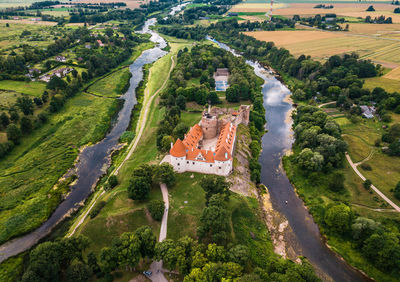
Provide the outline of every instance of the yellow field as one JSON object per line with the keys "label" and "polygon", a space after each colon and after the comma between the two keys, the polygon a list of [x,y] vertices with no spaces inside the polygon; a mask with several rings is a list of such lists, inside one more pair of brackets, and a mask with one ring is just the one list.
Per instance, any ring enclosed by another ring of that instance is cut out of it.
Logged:
{"label": "yellow field", "polygon": [[[385,78],[390,79],[400,79],[400,67],[398,67],[392,70],[388,73],[384,75]],[[400,88],[400,86],[398,90],[399,92]]]}
{"label": "yellow field", "polygon": [[384,88],[387,92],[399,92],[400,86],[400,75],[393,79],[386,78],[385,76],[384,76],[365,79],[365,82],[364,87],[365,87],[371,90],[375,88],[376,87],[380,87]]}
{"label": "yellow field", "polygon": [[399,42],[377,37],[370,37],[359,35],[351,34],[344,32],[330,32],[311,30],[298,30],[294,31],[266,31],[246,32],[246,34],[254,37],[260,40],[269,41],[273,41],[277,46],[287,48],[290,52],[296,56],[303,54],[310,55],[316,59],[322,61],[335,54],[340,54],[352,52],[358,53],[361,58],[369,59],[386,67],[391,69],[400,65],[400,46]]}
{"label": "yellow field", "polygon": [[73,2],[88,3],[108,3],[123,2],[127,4],[126,8],[135,9],[135,8],[139,8],[140,5],[144,3],[147,3],[148,1],[129,0],[117,0],[119,1],[113,0],[77,0]]}
{"label": "yellow field", "polygon": [[[234,6],[232,8],[229,12],[265,12],[270,11],[270,3],[264,2],[266,3],[241,3]],[[288,4],[284,3],[274,3],[273,8],[276,9],[288,7]]]}

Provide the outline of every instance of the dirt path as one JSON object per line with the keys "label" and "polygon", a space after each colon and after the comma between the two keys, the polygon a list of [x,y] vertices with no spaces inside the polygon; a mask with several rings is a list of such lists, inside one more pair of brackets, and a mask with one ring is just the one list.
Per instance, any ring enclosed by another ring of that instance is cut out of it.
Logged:
{"label": "dirt path", "polygon": [[[165,206],[165,208],[161,224],[159,239],[158,241],[161,242],[166,239],[167,233],[167,227],[168,215],[169,205],[168,190],[166,184],[160,184],[160,186]],[[169,281],[165,278],[164,274],[167,270],[162,267],[163,266],[162,261],[153,261],[153,262],[150,266],[150,270],[153,274],[149,277],[151,281],[156,282],[164,282]]]}
{"label": "dirt path", "polygon": [[[118,167],[118,168],[111,173],[111,175],[118,175],[119,170],[128,159],[129,159],[136,148],[139,141],[144,130],[147,120],[149,109],[153,100],[166,85],[168,81],[170,75],[172,71],[175,66],[175,61],[174,56],[171,57],[172,63],[170,69],[166,78],[164,82],[160,88],[151,96],[145,104],[145,106],[141,114],[143,117],[140,122],[138,128],[139,128],[139,132],[136,136],[134,140],[128,148],[128,154]],[[92,201],[87,211],[82,214],[78,219],[77,223],[72,230],[72,231],[67,234],[67,237],[71,237],[76,231],[79,226],[83,223],[90,212],[95,205],[98,200],[105,192],[102,188],[96,193],[100,194],[94,196]],[[150,68],[149,80],[150,82],[151,74],[151,70]],[[149,91],[147,88],[147,93]],[[168,197],[168,192],[167,195]]]}
{"label": "dirt path", "polygon": [[323,108],[321,107],[328,105],[337,103],[335,102],[337,101],[334,101],[330,102],[324,103],[318,106],[318,108]]}
{"label": "dirt path", "polygon": [[[146,124],[148,115],[149,109],[154,98],[158,95],[161,90],[163,90],[167,83],[169,78],[172,71],[175,66],[175,62],[174,57],[173,55],[171,58],[172,61],[170,69],[166,78],[163,84],[162,85],[148,100],[145,106],[144,111],[142,111],[141,116],[143,113],[143,117],[139,123],[139,128],[138,126],[139,131],[137,135],[135,137],[134,142],[131,143],[128,148],[128,154],[118,167],[118,168],[112,173],[116,175],[118,174],[120,169],[131,156],[134,151],[135,150],[143,132]],[[150,70],[148,82],[151,78],[151,68]],[[148,94],[149,89],[146,89]]]}
{"label": "dirt path", "polygon": [[[371,185],[371,188],[384,200],[390,205],[398,212],[400,212],[400,207],[398,206],[387,197],[378,189],[373,185]],[[347,152],[346,153],[346,158],[349,163],[358,176],[364,181],[367,179],[360,173],[360,172],[357,168],[357,164],[354,164],[351,159]]]}

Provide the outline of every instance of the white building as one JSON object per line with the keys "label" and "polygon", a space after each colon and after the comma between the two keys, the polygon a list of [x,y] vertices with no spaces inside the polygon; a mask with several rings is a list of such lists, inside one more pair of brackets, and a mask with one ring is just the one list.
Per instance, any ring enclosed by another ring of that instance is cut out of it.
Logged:
{"label": "white building", "polygon": [[172,147],[170,151],[170,163],[174,168],[175,171],[180,172],[190,171],[209,174],[214,174],[226,176],[229,175],[233,168],[233,158],[232,156],[236,139],[236,127],[231,123],[227,123],[222,129],[219,135],[214,148],[208,149],[202,149],[203,135],[203,130],[201,126],[197,124],[193,126],[183,140],[178,139]]}

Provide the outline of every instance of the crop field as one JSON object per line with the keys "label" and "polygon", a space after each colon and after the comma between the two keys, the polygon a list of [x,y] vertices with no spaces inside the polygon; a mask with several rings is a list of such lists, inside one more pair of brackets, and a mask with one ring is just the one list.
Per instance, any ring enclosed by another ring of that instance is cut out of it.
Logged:
{"label": "crop field", "polygon": [[[117,2],[122,2],[127,4],[126,8],[128,8],[132,9],[140,7],[141,4],[149,2],[145,0],[144,1],[132,0],[122,0]],[[113,0],[76,0],[73,2],[80,3],[114,3],[117,1]]]}
{"label": "crop field", "polygon": [[335,54],[340,54],[352,52],[358,53],[362,59],[369,59],[386,67],[393,68],[400,64],[400,45],[395,41],[379,38],[362,36],[347,34],[344,32],[329,32],[310,30],[297,30],[293,31],[266,31],[246,32],[246,34],[254,37],[259,40],[272,41],[278,46],[288,49],[293,55],[298,56],[302,54],[310,55],[316,59],[322,61]]}
{"label": "crop field", "polygon": [[385,89],[386,91],[391,92],[398,92],[400,88],[400,75],[393,79],[387,78],[386,79],[386,75],[379,77],[374,77],[365,79],[364,87],[365,87],[371,90],[375,88],[376,87],[381,87]]}
{"label": "crop field", "polygon": [[[250,3],[245,2],[237,4],[230,9],[230,12],[265,12],[270,11],[270,4],[269,2],[259,3]],[[274,9],[283,8],[288,6],[287,4],[283,3],[274,3]]]}
{"label": "crop field", "polygon": [[0,161],[0,201],[1,205],[0,220],[0,225],[4,227],[0,231],[0,243],[28,231],[39,226],[50,214],[60,201],[61,191],[54,190],[53,186],[58,180],[72,165],[78,153],[79,147],[90,142],[95,142],[101,139],[109,127],[112,113],[116,110],[117,104],[115,100],[99,98],[83,94],[79,94],[68,101],[62,111],[50,117],[49,122],[22,140],[21,144],[14,149],[11,154]]}

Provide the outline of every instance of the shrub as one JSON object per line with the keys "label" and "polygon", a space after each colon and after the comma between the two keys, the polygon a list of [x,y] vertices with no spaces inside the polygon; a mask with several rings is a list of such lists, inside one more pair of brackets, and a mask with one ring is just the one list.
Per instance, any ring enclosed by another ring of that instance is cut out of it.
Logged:
{"label": "shrub", "polygon": [[95,205],[90,213],[90,218],[92,219],[96,217],[100,212],[102,209],[106,204],[106,202],[105,201],[101,201]]}
{"label": "shrub", "polygon": [[151,215],[154,220],[161,221],[162,218],[164,213],[165,206],[163,201],[161,200],[153,200],[155,201],[151,201],[147,206],[148,209]]}
{"label": "shrub", "polygon": [[372,182],[368,179],[366,179],[363,183],[363,187],[368,190],[368,188],[369,190],[372,184]]}
{"label": "shrub", "polygon": [[134,139],[135,135],[135,133],[131,131],[126,131],[120,136],[119,141],[121,143],[129,143]]}
{"label": "shrub", "polygon": [[399,181],[394,190],[394,196],[398,199],[400,200],[400,181]]}
{"label": "shrub", "polygon": [[365,163],[362,163],[360,166],[363,170],[370,171],[372,170],[372,168],[369,164]]}
{"label": "shrub", "polygon": [[108,179],[108,183],[110,187],[110,188],[114,188],[118,183],[118,180],[116,176],[115,175],[111,175]]}
{"label": "shrub", "polygon": [[344,183],[345,179],[344,174],[339,172],[336,172],[331,175],[328,187],[331,191],[338,192],[344,189]]}

